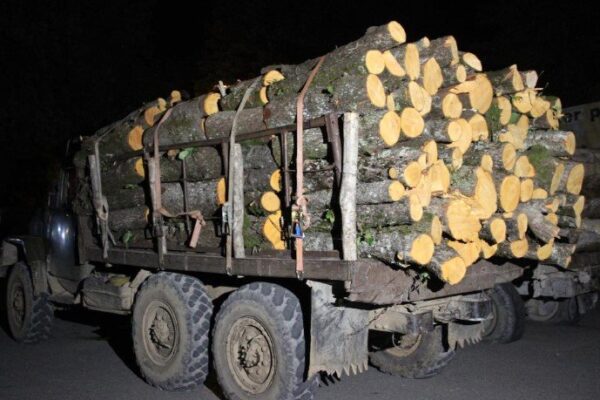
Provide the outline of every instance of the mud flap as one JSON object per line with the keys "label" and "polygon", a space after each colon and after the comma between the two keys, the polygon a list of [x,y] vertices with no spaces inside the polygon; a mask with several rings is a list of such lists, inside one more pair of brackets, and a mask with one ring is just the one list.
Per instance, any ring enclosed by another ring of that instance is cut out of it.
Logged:
{"label": "mud flap", "polygon": [[333,304],[335,300],[332,291],[332,286],[324,283],[313,281],[307,281],[311,289],[311,329],[309,377],[321,371],[331,374],[336,373],[340,378],[343,371],[347,374],[363,372],[368,368],[368,341],[369,311],[355,308],[339,307]]}

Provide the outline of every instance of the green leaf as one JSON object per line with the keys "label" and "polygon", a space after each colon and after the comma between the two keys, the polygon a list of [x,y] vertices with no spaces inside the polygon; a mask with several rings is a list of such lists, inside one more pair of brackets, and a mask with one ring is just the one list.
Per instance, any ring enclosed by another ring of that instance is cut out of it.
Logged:
{"label": "green leaf", "polygon": [[325,219],[331,224],[333,224],[335,221],[335,214],[333,210],[327,210],[325,214]]}
{"label": "green leaf", "polygon": [[138,186],[134,184],[127,184],[122,188],[127,189],[136,189]]}
{"label": "green leaf", "polygon": [[121,238],[122,241],[125,246],[128,247],[129,242],[133,239],[134,235],[131,231],[129,231],[129,230],[125,232]]}
{"label": "green leaf", "polygon": [[179,160],[184,160],[192,154],[194,150],[194,148],[188,148],[181,150],[177,156]]}
{"label": "green leaf", "polygon": [[333,85],[328,85],[326,89],[326,90],[329,94],[333,94],[334,93],[334,89]]}

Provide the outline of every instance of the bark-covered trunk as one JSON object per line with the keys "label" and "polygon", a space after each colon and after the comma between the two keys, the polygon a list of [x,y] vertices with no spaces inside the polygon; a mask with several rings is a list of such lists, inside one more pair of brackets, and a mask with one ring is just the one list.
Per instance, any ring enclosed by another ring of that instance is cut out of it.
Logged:
{"label": "bark-covered trunk", "polygon": [[205,116],[203,108],[204,101],[206,96],[200,96],[193,99],[179,103],[173,107],[168,117],[161,120],[162,121],[144,132],[143,141],[144,145],[147,146],[153,143],[156,130],[158,129],[158,136],[160,145],[169,145],[193,141],[205,140],[206,136],[203,129],[203,124],[202,120]]}

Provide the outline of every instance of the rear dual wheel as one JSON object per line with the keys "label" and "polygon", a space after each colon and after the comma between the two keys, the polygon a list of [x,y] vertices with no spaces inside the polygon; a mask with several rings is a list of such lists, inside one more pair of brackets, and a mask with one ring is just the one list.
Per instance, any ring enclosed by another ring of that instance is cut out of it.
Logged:
{"label": "rear dual wheel", "polygon": [[444,347],[442,327],[438,325],[433,331],[416,335],[403,335],[395,333],[373,334],[372,349],[369,356],[372,364],[381,371],[389,374],[406,378],[422,379],[432,377],[440,373],[443,368],[456,356],[454,350]]}
{"label": "rear dual wheel", "polygon": [[578,306],[576,297],[572,297],[558,300],[551,300],[531,299],[527,301],[527,314],[528,318],[534,321],[558,324],[576,325],[580,321],[581,317]]}
{"label": "rear dual wheel", "polygon": [[306,348],[302,310],[298,298],[290,291],[278,285],[262,282],[257,282],[242,287],[229,296],[216,316],[212,346],[214,365],[218,381],[227,399],[232,400],[266,399],[279,400],[309,400],[313,398],[314,390],[319,385],[315,376],[305,382],[305,354]]}

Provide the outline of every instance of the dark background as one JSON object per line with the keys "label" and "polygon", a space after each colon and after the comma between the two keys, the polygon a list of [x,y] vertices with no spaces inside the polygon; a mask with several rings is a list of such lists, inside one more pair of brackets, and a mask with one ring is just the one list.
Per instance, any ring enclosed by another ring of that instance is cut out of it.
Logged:
{"label": "dark background", "polygon": [[515,63],[522,69],[537,69],[541,74],[541,84],[547,92],[561,97],[565,106],[600,100],[599,58],[600,40],[600,2],[584,1],[539,2],[530,0],[482,2],[393,1],[253,1],[219,0],[195,2],[195,7],[168,1],[149,0],[141,1],[53,1],[9,1],[0,6],[1,96],[3,100],[0,123],[0,208],[31,207],[43,201],[48,184],[63,152],[66,139],[78,135],[86,135],[123,116],[146,101],[166,96],[175,88],[198,94],[210,90],[219,79],[229,82],[258,75],[261,66],[277,63],[296,63],[325,53],[336,46],[359,38],[368,26],[383,24],[394,18],[403,24],[411,41],[426,35],[432,38],[451,33],[457,38],[460,49],[474,52],[480,57],[486,70],[493,70]]}

